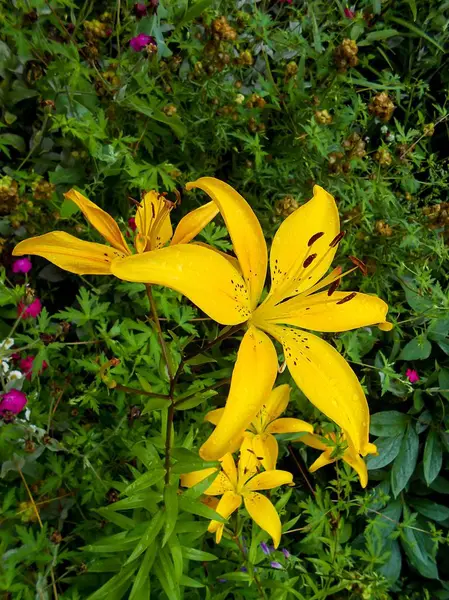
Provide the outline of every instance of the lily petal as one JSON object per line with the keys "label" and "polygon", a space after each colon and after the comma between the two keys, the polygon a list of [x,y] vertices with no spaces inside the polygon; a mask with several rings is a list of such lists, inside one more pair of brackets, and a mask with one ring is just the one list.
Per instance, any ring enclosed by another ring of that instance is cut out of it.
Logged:
{"label": "lily petal", "polygon": [[309,471],[312,473],[321,468],[327,465],[334,463],[336,460],[335,458],[331,458],[331,452],[330,450],[326,450],[319,456],[309,468]]}
{"label": "lily petal", "polygon": [[313,426],[310,424],[302,420],[294,418],[279,418],[274,421],[267,426],[266,432],[271,434],[294,433],[305,432],[309,433],[313,433]]}
{"label": "lily petal", "polygon": [[171,239],[173,232],[170,217],[171,204],[166,201],[163,195],[158,194],[154,189],[144,195],[143,199],[136,212],[136,237],[135,241],[136,249],[138,253],[157,249],[162,247]]}
{"label": "lily petal", "polygon": [[266,471],[275,469],[278,456],[278,443],[275,437],[267,432],[262,434],[254,435],[253,440],[253,449],[257,458],[262,464]]}
{"label": "lily petal", "polygon": [[229,451],[230,443],[247,428],[260,409],[263,402],[270,392],[274,383],[277,372],[277,355],[273,344],[266,334],[250,325],[243,338],[237,355],[237,359],[233,371],[229,395],[226,404],[224,413],[216,428],[204,445],[200,448],[200,454],[204,460],[214,460],[219,458]]}
{"label": "lily petal", "polygon": [[244,501],[245,507],[253,520],[265,531],[272,537],[274,546],[276,549],[280,543],[281,533],[281,524],[278,513],[270,500],[261,494],[255,492],[251,492],[244,495]]}
{"label": "lily petal", "polygon": [[216,468],[207,468],[188,473],[182,474],[180,479],[181,483],[181,486],[189,488],[194,486],[199,483],[205,479],[213,473],[219,470]]}
{"label": "lily petal", "polygon": [[335,292],[330,296],[325,292],[315,294],[311,296],[293,298],[271,309],[269,314],[265,314],[266,318],[271,322],[275,323],[293,325],[305,329],[322,332],[341,332],[385,322],[388,306],[385,302],[378,297],[360,293],[346,291],[342,292]]}
{"label": "lily petal", "polygon": [[219,212],[218,207],[214,202],[210,202],[190,212],[181,219],[175,230],[173,237],[171,241],[171,245],[188,243],[200,233],[204,228]]}
{"label": "lily petal", "polygon": [[237,469],[235,463],[234,459],[231,453],[227,453],[220,459],[222,469],[235,489],[237,487],[238,477]]}
{"label": "lily petal", "polygon": [[13,255],[35,255],[43,257],[64,270],[81,275],[111,275],[111,264],[118,258],[124,258],[125,254],[115,249],[105,245],[81,240],[65,232],[55,231],[43,235],[23,240],[13,249]]}
{"label": "lily petal", "polygon": [[307,434],[302,436],[293,442],[300,442],[305,444],[310,447],[321,450],[325,451],[331,448],[323,442],[320,437],[316,434]]}
{"label": "lily petal", "polygon": [[269,470],[255,476],[246,483],[245,490],[255,491],[272,489],[279,486],[293,483],[293,477],[291,473],[283,470]]}
{"label": "lily petal", "polygon": [[223,495],[226,491],[235,491],[235,486],[231,482],[225,473],[221,471],[209,487],[204,493],[206,495],[216,496]]}
{"label": "lily petal", "polygon": [[248,479],[255,475],[259,469],[259,461],[257,458],[253,448],[253,434],[249,434],[244,437],[240,450],[240,453],[238,465],[238,485],[239,489],[242,489]]}
{"label": "lily petal", "polygon": [[[242,499],[240,495],[230,491],[226,491],[223,495],[216,508],[216,512],[226,519],[240,507]],[[207,530],[212,533],[216,533],[216,544],[221,541],[224,525],[224,524],[212,519]]]}
{"label": "lily petal", "polygon": [[213,425],[217,425],[223,415],[225,409],[224,408],[213,409],[215,410],[210,411],[205,415],[204,420],[213,424]]}
{"label": "lily petal", "polygon": [[261,417],[261,428],[264,429],[272,421],[278,418],[286,409],[290,399],[291,387],[287,384],[283,384],[273,389],[266,404],[262,407],[260,415]]}
{"label": "lily petal", "polygon": [[126,255],[132,254],[115,220],[106,212],[79,192],[73,189],[63,195],[76,204],[89,222],[102,236],[107,241],[115,248]]}
{"label": "lily petal", "polygon": [[165,285],[185,295],[214,320],[221,324],[232,325],[242,323],[250,317],[249,300],[244,280],[228,261],[218,254],[200,246],[192,244],[180,244],[159,249],[156,251],[135,255],[114,263],[112,271],[115,276],[127,281]]}
{"label": "lily petal", "polygon": [[349,447],[344,453],[342,459],[356,471],[359,477],[360,483],[363,488],[367,487],[368,479],[368,473],[366,464],[362,457],[353,449],[353,448]]}
{"label": "lily petal", "polygon": [[[337,247],[329,247],[340,231],[339,217],[337,208],[334,198],[322,188],[316,185],[313,190],[313,198],[295,211],[281,224],[274,237],[270,255],[270,265],[272,286],[266,302],[275,303],[287,297],[309,289],[326,273],[331,264]],[[321,233],[324,235],[312,242],[313,238]],[[314,255],[314,259],[309,259]]]}
{"label": "lily petal", "polygon": [[203,177],[187,184],[186,189],[200,188],[210,196],[218,207],[223,217],[232,241],[235,253],[240,263],[245,280],[249,290],[251,308],[254,309],[260,298],[265,282],[268,261],[266,244],[261,226],[256,216],[250,206],[242,196],[228,184],[212,177]]}
{"label": "lily petal", "polygon": [[368,406],[364,393],[356,376],[344,358],[329,344],[320,338],[308,332],[277,326],[264,327],[272,335],[283,345],[287,365],[294,380],[311,402],[322,412],[341,427],[348,439],[348,443],[352,442],[356,451],[364,455],[368,452],[369,412]]}

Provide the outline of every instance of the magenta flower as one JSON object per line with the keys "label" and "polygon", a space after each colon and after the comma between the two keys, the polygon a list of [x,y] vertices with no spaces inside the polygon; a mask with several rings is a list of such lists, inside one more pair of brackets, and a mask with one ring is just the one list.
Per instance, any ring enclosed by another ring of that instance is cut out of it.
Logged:
{"label": "magenta flower", "polygon": [[133,232],[136,231],[137,227],[135,217],[130,217],[128,220],[128,225]]}
{"label": "magenta flower", "polygon": [[[353,19],[355,16],[355,11],[347,7],[344,10],[345,17],[346,17],[349,19]],[[354,8],[353,6],[352,8]]]}
{"label": "magenta flower", "polygon": [[134,11],[137,18],[143,18],[147,13],[147,8],[145,4],[140,3],[136,3],[134,6]]}
{"label": "magenta flower", "polygon": [[1,396],[0,405],[0,415],[7,411],[16,414],[20,413],[27,403],[27,397],[21,390],[13,389],[6,393]]}
{"label": "magenta flower", "polygon": [[18,259],[14,261],[12,268],[13,273],[22,273],[26,274],[27,273],[32,269],[32,265],[31,261],[28,257],[24,257]]}
{"label": "magenta flower", "polygon": [[[33,365],[35,357],[30,355],[20,360],[19,366],[22,371],[25,375],[26,379],[31,380]],[[42,374],[45,369],[48,368],[48,363],[44,360],[42,364],[42,367],[38,375]]]}
{"label": "magenta flower", "polygon": [[32,303],[28,305],[24,304],[24,302],[20,302],[18,306],[18,316],[20,316],[24,319],[29,318],[36,318],[41,312],[42,308],[42,304],[40,299],[36,298]]}
{"label": "magenta flower", "polygon": [[420,380],[420,378],[416,370],[411,369],[407,369],[406,374],[406,376],[411,384],[416,383]]}
{"label": "magenta flower", "polygon": [[139,34],[130,40],[130,47],[136,52],[141,52],[145,48],[150,45],[156,46],[156,42],[153,37],[143,33]]}

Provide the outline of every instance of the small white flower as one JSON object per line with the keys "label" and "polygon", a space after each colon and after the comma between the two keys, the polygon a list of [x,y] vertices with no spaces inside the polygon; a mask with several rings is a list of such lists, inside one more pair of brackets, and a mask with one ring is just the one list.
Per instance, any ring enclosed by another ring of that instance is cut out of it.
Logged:
{"label": "small white flower", "polygon": [[240,93],[236,95],[235,99],[235,103],[240,105],[244,102],[245,98],[246,97],[242,94]]}
{"label": "small white flower", "polygon": [[1,362],[1,366],[3,373],[7,373],[9,370],[9,365],[7,360],[2,360]]}
{"label": "small white flower", "polygon": [[0,351],[3,350],[9,350],[14,344],[14,339],[12,338],[5,338],[0,344]]}
{"label": "small white flower", "polygon": [[10,391],[13,388],[21,390],[23,385],[24,379],[24,374],[18,370],[14,370],[9,373],[5,388],[6,388],[6,391]]}

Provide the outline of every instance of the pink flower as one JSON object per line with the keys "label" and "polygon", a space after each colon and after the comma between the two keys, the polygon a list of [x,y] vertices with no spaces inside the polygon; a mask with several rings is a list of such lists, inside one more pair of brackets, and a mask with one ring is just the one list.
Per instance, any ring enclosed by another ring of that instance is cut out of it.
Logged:
{"label": "pink flower", "polygon": [[31,304],[27,305],[21,301],[18,306],[18,316],[20,316],[24,319],[29,318],[36,318],[41,312],[42,308],[42,304],[40,299],[36,298]]}
{"label": "pink flower", "polygon": [[154,38],[144,33],[140,33],[140,34],[130,40],[130,47],[136,52],[140,52],[146,47],[150,45],[156,46],[156,42]]}
{"label": "pink flower", "polygon": [[32,265],[31,260],[27,257],[23,257],[25,258],[20,258],[14,261],[12,268],[13,273],[22,273],[26,274],[27,273],[32,269]]}
{"label": "pink flower", "polygon": [[0,405],[0,414],[6,411],[16,414],[20,413],[27,403],[27,397],[21,390],[13,389],[6,393],[1,396]]}
{"label": "pink flower", "polygon": [[[344,10],[344,12],[345,16],[349,19],[353,19],[355,16],[355,11],[347,7]],[[352,8],[354,8],[353,6]]]}
{"label": "pink flower", "polygon": [[409,382],[413,384],[414,383],[418,382],[420,379],[420,378],[416,370],[408,369],[407,368],[406,375],[407,379],[408,377]]}
{"label": "pink flower", "polygon": [[137,227],[135,217],[130,217],[128,220],[128,225],[131,229],[132,231],[136,231]]}
{"label": "pink flower", "polygon": [[294,0],[279,0],[279,3],[282,4],[287,4],[291,5],[293,1]]}
{"label": "pink flower", "polygon": [[157,12],[157,9],[159,4],[159,0],[150,0],[148,7],[150,11],[150,12],[155,13]]}
{"label": "pink flower", "polygon": [[134,5],[134,11],[137,18],[141,18],[145,16],[147,12],[147,8],[145,4],[139,3],[138,3]]}
{"label": "pink flower", "polygon": [[[31,380],[32,372],[33,368],[33,364],[35,357],[30,355],[25,358],[21,359],[19,365],[20,368],[24,373],[27,380]],[[43,373],[43,372],[48,366],[47,362],[44,359],[41,370],[39,371],[39,375]]]}

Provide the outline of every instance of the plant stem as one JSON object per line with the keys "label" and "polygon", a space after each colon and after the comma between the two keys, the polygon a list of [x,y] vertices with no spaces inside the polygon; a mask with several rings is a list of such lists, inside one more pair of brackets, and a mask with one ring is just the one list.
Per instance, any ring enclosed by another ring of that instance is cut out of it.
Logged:
{"label": "plant stem", "polygon": [[149,392],[143,390],[139,390],[131,387],[120,385],[122,384],[118,384],[112,389],[119,391],[136,394],[143,395],[150,397],[156,398],[169,399],[170,397],[169,395],[165,394],[161,394],[157,393]]}
{"label": "plant stem", "polygon": [[169,378],[171,385],[174,378],[171,362],[166,344],[163,335],[157,311],[157,309],[152,293],[151,287],[148,283],[146,286],[147,295],[149,300],[152,318],[153,318],[162,352],[167,368]]}
{"label": "plant stem", "polygon": [[[257,574],[252,569],[252,573],[253,579],[258,589],[260,597],[264,600],[266,599],[266,597],[265,593],[261,584],[261,582]],[[248,563],[247,557],[243,547],[239,539],[237,531],[233,537],[233,538],[237,545],[242,555],[243,560]]]}

